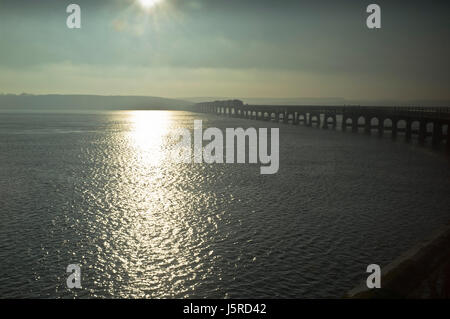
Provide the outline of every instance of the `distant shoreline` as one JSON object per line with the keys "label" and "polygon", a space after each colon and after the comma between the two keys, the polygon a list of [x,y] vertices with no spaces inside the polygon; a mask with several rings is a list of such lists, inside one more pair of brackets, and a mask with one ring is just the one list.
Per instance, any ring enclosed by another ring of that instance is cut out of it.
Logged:
{"label": "distant shoreline", "polygon": [[90,95],[33,95],[23,94],[21,95],[0,95],[0,109],[12,109],[31,110],[39,108],[44,108],[48,110],[62,110],[73,109],[78,110],[82,109],[95,110],[137,110],[158,109],[162,110],[181,109],[191,106],[191,102],[180,100],[157,97],[135,96],[112,96]]}

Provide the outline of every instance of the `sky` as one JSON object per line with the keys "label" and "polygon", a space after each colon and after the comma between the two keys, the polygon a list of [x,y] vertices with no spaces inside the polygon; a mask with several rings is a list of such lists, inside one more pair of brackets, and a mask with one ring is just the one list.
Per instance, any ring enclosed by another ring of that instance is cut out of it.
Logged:
{"label": "sky", "polygon": [[[159,96],[172,98],[206,96],[291,98],[296,97],[341,97],[351,99],[417,99],[450,100],[450,38],[449,1],[375,1],[381,8],[382,29],[373,30],[366,27],[366,9],[370,1],[346,0],[339,1],[243,0],[162,0],[154,7],[146,9],[136,0],[0,0],[0,93],[136,95]],[[66,8],[71,2],[81,6],[81,29],[68,29]]]}

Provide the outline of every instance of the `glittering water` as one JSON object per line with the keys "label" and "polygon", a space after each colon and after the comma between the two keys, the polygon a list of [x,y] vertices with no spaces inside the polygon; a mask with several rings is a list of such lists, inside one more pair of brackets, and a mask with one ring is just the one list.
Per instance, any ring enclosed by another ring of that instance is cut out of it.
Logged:
{"label": "glittering water", "polygon": [[[145,297],[149,298],[188,297],[212,298],[279,297],[339,297],[365,277],[365,267],[373,262],[385,265],[450,218],[449,173],[448,157],[428,149],[380,138],[265,122],[258,122],[182,112],[141,111],[94,114],[26,114],[0,113],[0,297]],[[164,153],[173,141],[166,136],[182,127],[192,128],[194,119],[202,119],[205,127],[280,127],[280,172],[274,175],[260,175],[259,165],[235,164],[206,165],[176,164],[164,161]],[[82,268],[82,290],[66,289],[66,266],[79,263]]]}

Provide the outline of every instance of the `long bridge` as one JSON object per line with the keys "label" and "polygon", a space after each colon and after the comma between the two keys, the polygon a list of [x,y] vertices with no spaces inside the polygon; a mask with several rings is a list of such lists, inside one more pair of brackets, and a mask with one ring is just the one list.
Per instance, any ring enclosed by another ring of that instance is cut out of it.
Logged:
{"label": "long bridge", "polygon": [[420,143],[424,143],[430,138],[434,146],[438,146],[445,141],[448,150],[450,150],[449,134],[450,120],[450,107],[422,107],[348,106],[294,106],[248,105],[239,100],[229,100],[198,103],[192,107],[193,112],[209,113],[231,117],[257,120],[281,122],[287,124],[311,126],[326,129],[336,129],[339,125],[343,131],[350,130],[355,133],[361,131],[370,135],[374,130],[379,136],[383,136],[386,132],[390,132],[392,138],[396,138],[399,133],[404,133],[406,142],[416,137]]}

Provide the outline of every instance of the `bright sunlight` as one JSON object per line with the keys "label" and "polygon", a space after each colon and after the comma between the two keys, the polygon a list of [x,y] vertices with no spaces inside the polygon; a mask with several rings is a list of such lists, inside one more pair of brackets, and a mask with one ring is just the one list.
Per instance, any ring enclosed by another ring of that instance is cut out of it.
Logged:
{"label": "bright sunlight", "polygon": [[139,3],[145,8],[151,8],[155,6],[157,4],[163,0],[139,0]]}

